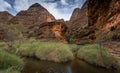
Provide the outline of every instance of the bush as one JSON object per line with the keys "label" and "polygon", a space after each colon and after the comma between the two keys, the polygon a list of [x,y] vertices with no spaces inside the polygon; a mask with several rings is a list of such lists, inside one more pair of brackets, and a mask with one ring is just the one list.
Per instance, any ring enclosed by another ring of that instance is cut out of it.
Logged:
{"label": "bush", "polygon": [[0,42],[0,48],[3,49],[7,49],[8,47],[7,43],[3,42]]}
{"label": "bush", "polygon": [[75,52],[79,49],[80,46],[79,46],[75,44],[66,44],[69,46],[70,50],[70,51]]}
{"label": "bush", "polygon": [[48,44],[46,47],[46,45],[41,47],[40,49],[36,51],[36,56],[42,60],[47,60],[57,62],[65,62],[73,59],[73,56],[71,51],[70,51],[68,46],[64,44],[60,43],[51,43],[53,44]]}
{"label": "bush", "polygon": [[31,56],[29,57],[34,56],[35,56],[35,57],[40,59],[41,60],[45,60],[57,62],[65,62],[73,59],[73,55],[71,51],[70,52],[70,47],[66,44],[54,42],[34,42],[30,43],[22,44],[19,49],[18,53],[21,55],[26,56]]}
{"label": "bush", "polygon": [[17,70],[21,70],[23,66],[24,65],[23,60],[22,60],[18,57],[14,55],[9,53],[2,50],[0,50],[0,68],[5,69],[6,69],[11,67]]}
{"label": "bush", "polygon": [[82,47],[78,50],[77,57],[86,61],[91,64],[94,64],[102,67],[111,68],[117,68],[118,67],[117,64],[118,63],[116,59],[112,56],[111,55],[106,49],[96,44],[91,44],[93,45],[86,45]]}
{"label": "bush", "polygon": [[35,51],[37,50],[36,47],[37,47],[36,44],[32,43],[23,43],[25,44],[21,44],[21,45],[18,49],[18,54],[24,56],[32,57],[35,56]]}
{"label": "bush", "polygon": [[1,72],[3,73],[22,73],[20,71],[12,69],[12,67],[11,67],[3,71]]}

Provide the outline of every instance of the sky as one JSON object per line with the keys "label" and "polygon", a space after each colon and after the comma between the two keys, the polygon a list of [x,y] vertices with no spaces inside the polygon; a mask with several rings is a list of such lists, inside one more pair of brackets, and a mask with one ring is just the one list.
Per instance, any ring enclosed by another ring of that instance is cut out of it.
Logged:
{"label": "sky", "polygon": [[22,10],[27,10],[31,5],[35,3],[39,3],[40,4],[50,12],[56,19],[60,19],[63,18],[65,20],[69,20],[71,16],[74,9],[77,8],[81,8],[83,4],[84,4],[86,0],[0,0],[0,11],[7,11],[13,15],[15,16],[16,14]]}

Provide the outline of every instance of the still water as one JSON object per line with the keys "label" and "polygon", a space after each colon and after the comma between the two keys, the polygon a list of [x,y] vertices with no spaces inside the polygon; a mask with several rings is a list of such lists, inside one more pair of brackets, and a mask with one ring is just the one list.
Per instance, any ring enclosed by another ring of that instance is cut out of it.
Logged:
{"label": "still water", "polygon": [[25,59],[26,64],[25,65],[24,69],[23,69],[22,73],[120,73],[120,71],[113,70],[109,70],[101,68],[96,67],[86,63],[86,62],[76,59],[75,59],[70,63],[66,63],[60,64],[62,63],[56,63],[45,61],[41,61],[30,59]]}

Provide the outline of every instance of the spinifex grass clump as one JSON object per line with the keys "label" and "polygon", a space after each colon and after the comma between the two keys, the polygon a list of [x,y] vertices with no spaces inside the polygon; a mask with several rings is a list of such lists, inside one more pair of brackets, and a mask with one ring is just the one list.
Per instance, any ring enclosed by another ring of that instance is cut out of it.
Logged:
{"label": "spinifex grass clump", "polygon": [[0,50],[0,69],[7,69],[11,67],[12,68],[16,70],[21,70],[22,69],[24,64],[22,59],[21,59],[15,55],[9,53],[2,50]]}
{"label": "spinifex grass clump", "polygon": [[73,55],[71,51],[70,52],[70,47],[66,44],[61,43],[57,42],[33,42],[29,43],[25,43],[21,45],[18,52],[19,54],[24,56],[28,56],[32,57],[33,56],[41,60],[45,60],[57,62],[64,62],[69,61],[73,59]]}
{"label": "spinifex grass clump", "polygon": [[48,45],[45,45],[41,46],[39,50],[36,51],[36,56],[41,59],[44,60],[46,60],[58,62],[65,62],[71,60],[72,60],[73,56],[71,51],[70,51],[68,46],[66,44],[60,43],[50,43],[52,44],[48,43],[49,44],[45,43]]}
{"label": "spinifex grass clump", "polygon": [[8,48],[8,44],[5,42],[0,42],[0,49],[6,50]]}
{"label": "spinifex grass clump", "polygon": [[67,44],[70,48],[70,49],[73,53],[77,51],[78,51],[78,50],[80,46],[75,44]]}
{"label": "spinifex grass clump", "polygon": [[2,71],[2,73],[22,73],[20,71],[16,70],[11,67],[7,69]]}
{"label": "spinifex grass clump", "polygon": [[111,55],[106,49],[101,46],[96,44],[91,44],[93,45],[86,45],[82,47],[78,50],[77,57],[86,61],[91,64],[95,64],[95,65],[104,67],[109,68],[116,68],[118,63],[116,59],[112,56]]}

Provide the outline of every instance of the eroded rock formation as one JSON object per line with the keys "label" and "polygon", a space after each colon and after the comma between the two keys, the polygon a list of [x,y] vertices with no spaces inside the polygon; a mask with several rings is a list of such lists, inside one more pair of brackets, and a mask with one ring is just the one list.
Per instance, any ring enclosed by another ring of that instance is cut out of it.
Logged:
{"label": "eroded rock formation", "polygon": [[19,23],[30,26],[31,25],[35,25],[40,24],[46,22],[50,22],[55,20],[54,16],[52,16],[44,7],[43,8],[40,4],[36,3],[32,5],[32,7],[31,5],[29,9],[24,11],[20,11],[14,18],[10,20],[10,23],[17,24]]}
{"label": "eroded rock formation", "polygon": [[120,38],[120,0],[88,0],[89,3],[88,6],[89,7],[88,10],[89,26],[91,26],[96,29],[96,33],[98,33],[97,31],[101,32],[97,35],[96,34],[96,38],[103,36],[107,36],[106,35],[108,36],[105,38],[109,38],[110,35],[111,37],[111,38],[115,40],[119,40]]}
{"label": "eroded rock formation", "polygon": [[4,32],[5,30],[4,31],[2,27],[4,26],[2,25],[7,25],[7,22],[13,18],[13,16],[9,13],[6,11],[2,11],[4,12],[0,12],[0,40],[4,40],[3,39],[5,36]]}
{"label": "eroded rock formation", "polygon": [[86,39],[90,41],[93,40],[99,39],[100,37],[100,41],[102,38],[103,40],[107,39],[108,41],[108,37],[110,39],[116,40],[120,40],[120,1],[118,0],[87,0],[87,1],[81,9],[78,9],[78,8],[74,10],[73,14],[69,22],[70,22],[70,30],[72,30],[70,36],[71,34],[73,35],[73,39],[77,42],[80,42],[80,40],[85,40],[83,39],[87,40]]}
{"label": "eroded rock formation", "polygon": [[88,18],[87,14],[88,10],[88,6],[87,1],[80,10],[80,8],[77,8],[74,10],[69,22],[67,24],[69,28],[68,31],[68,37],[72,37],[70,38],[74,39],[74,41],[78,42],[82,39],[87,38],[85,37],[89,34],[89,30],[85,28],[88,27]]}
{"label": "eroded rock formation", "polygon": [[[46,22],[36,26],[33,28],[38,28],[32,33],[36,34],[34,35],[38,40],[43,41],[61,41],[65,43],[67,43],[66,38],[66,34],[67,28],[65,23],[56,21],[54,22]],[[31,33],[30,37],[32,35]]]}
{"label": "eroded rock formation", "polygon": [[9,21],[9,23],[16,24],[23,24],[24,25],[26,29],[26,33],[24,33],[25,37],[31,37],[35,34],[33,33],[36,29],[37,30],[38,27],[35,26],[39,25],[43,25],[43,23],[48,22],[52,22],[56,20],[53,15],[50,14],[47,10],[48,9],[46,9],[39,4],[37,3],[33,4],[33,5],[29,7],[29,9],[24,11],[20,11],[16,16]]}
{"label": "eroded rock formation", "polygon": [[6,11],[2,11],[4,12],[0,12],[0,23],[6,23],[14,17],[9,13]]}

